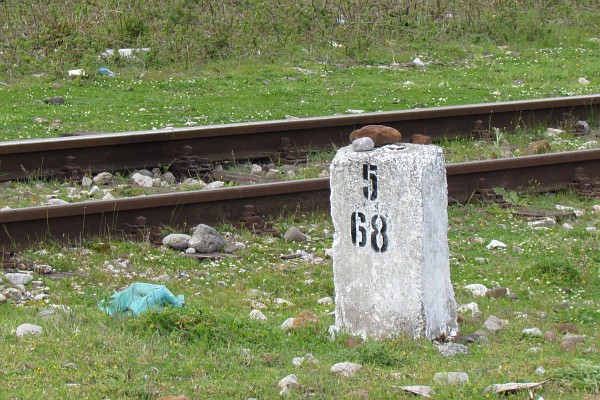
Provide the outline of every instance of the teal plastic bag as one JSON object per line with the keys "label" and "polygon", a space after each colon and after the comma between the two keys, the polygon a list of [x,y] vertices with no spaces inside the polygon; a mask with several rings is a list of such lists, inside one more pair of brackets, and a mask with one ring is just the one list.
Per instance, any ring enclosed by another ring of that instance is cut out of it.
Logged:
{"label": "teal plastic bag", "polygon": [[111,296],[109,301],[104,300],[97,304],[99,308],[107,312],[112,316],[117,315],[132,314],[136,316],[143,312],[152,308],[158,308],[170,305],[177,307],[183,306],[184,300],[184,295],[175,296],[163,285],[143,283],[138,282],[131,285],[126,289]]}

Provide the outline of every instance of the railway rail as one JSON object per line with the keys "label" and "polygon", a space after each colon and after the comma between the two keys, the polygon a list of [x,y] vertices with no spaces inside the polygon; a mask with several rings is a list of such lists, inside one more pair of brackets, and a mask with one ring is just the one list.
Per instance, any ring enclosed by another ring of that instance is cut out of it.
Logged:
{"label": "railway rail", "polygon": [[[265,219],[293,213],[329,212],[329,178],[319,178],[300,181],[293,181],[259,184],[219,189],[167,194],[110,200],[93,201],[57,206],[33,207],[0,211],[0,251],[7,253],[26,246],[33,246],[41,241],[50,240],[69,243],[80,242],[91,237],[132,237],[159,242],[161,238],[160,227],[167,226],[184,230],[199,223],[214,224],[226,221],[235,224],[243,225],[256,231],[272,231],[272,227],[263,223]],[[597,182],[600,177],[600,149],[453,164],[447,164],[448,194],[450,202],[464,202],[474,198],[482,200],[495,200],[493,188],[500,187],[508,190],[549,191],[571,188],[589,196],[600,196],[600,187]]]}
{"label": "railway rail", "polygon": [[549,126],[563,126],[600,114],[600,95],[590,95],[533,100],[444,107],[424,109],[337,116],[173,129],[64,137],[42,140],[17,141],[0,143],[0,181],[23,180],[33,177],[41,178],[56,177],[77,178],[86,173],[91,174],[103,171],[120,171],[161,166],[172,166],[171,170],[205,169],[207,163],[216,161],[273,158],[282,163],[294,163],[302,160],[304,151],[348,145],[350,131],[368,124],[388,125],[399,130],[407,142],[415,133],[430,136],[432,141],[447,137],[483,135],[494,127],[510,132],[519,127],[542,125]]}

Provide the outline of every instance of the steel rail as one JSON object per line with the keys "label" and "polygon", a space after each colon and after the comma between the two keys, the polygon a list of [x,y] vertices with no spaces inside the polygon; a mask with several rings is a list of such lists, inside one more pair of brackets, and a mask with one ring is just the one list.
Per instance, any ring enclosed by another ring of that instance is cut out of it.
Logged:
{"label": "steel rail", "polygon": [[4,181],[55,176],[69,163],[77,165],[83,172],[119,171],[168,165],[183,155],[185,146],[191,146],[193,154],[211,161],[251,159],[270,156],[279,152],[283,138],[287,137],[295,148],[321,149],[347,145],[350,132],[367,124],[381,124],[391,126],[401,131],[406,142],[414,134],[425,134],[436,140],[445,137],[468,136],[478,120],[483,121],[481,128],[486,129],[496,127],[511,132],[518,126],[557,125],[566,118],[572,122],[600,115],[600,95],[589,95],[532,100],[504,102],[375,113],[245,123],[147,131],[129,132],[7,142],[0,143],[0,181]]}
{"label": "steel rail", "polygon": [[[0,211],[0,250],[6,252],[47,240],[62,242],[78,242],[93,237],[120,237],[127,227],[135,226],[138,216],[145,216],[145,226],[169,226],[184,230],[199,223],[214,224],[225,222],[235,224],[241,220],[244,205],[253,205],[260,214],[270,218],[298,213],[329,212],[329,178],[320,178],[301,181],[291,181],[226,188],[99,201],[93,201],[57,206],[44,206]],[[469,200],[477,190],[501,187],[507,190],[552,191],[567,188],[576,176],[578,168],[583,168],[588,177],[595,180],[600,179],[600,149],[530,156],[514,158],[453,164],[447,164],[448,195],[450,200],[463,202]]]}

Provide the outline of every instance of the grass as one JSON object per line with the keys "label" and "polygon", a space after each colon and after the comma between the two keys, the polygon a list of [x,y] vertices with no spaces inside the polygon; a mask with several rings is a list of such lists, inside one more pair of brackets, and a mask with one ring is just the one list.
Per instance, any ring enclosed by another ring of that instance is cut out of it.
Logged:
{"label": "grass", "polygon": [[[303,259],[281,260],[278,255],[301,250],[323,259],[332,241],[332,225],[327,215],[302,216],[275,221],[281,231],[298,224],[311,240],[302,244],[287,243],[282,238],[256,237],[228,226],[218,227],[246,246],[236,259],[198,262],[170,250],[120,241],[91,241],[80,247],[63,247],[46,242],[19,255],[27,262],[47,263],[74,276],[58,279],[36,274],[51,298],[22,305],[0,303],[0,398],[154,399],[167,395],[185,394],[189,398],[278,398],[277,381],[294,372],[302,385],[291,391],[291,398],[409,398],[397,386],[431,384],[435,371],[465,371],[471,382],[461,387],[435,387],[437,399],[483,398],[484,387],[496,383],[549,380],[534,392],[545,399],[570,399],[598,395],[600,268],[598,233],[598,215],[589,211],[595,201],[578,199],[571,192],[545,196],[519,195],[519,205],[540,206],[568,205],[587,210],[568,231],[559,226],[533,231],[524,220],[494,206],[458,205],[449,208],[452,281],[459,304],[477,301],[482,315],[465,315],[461,328],[464,335],[476,331],[490,314],[510,321],[507,329],[491,336],[489,345],[470,345],[471,355],[445,359],[427,341],[398,338],[349,347],[343,334],[332,342],[326,333],[333,321],[332,306],[317,305],[316,299],[334,294],[331,260],[316,265]],[[35,1],[25,7],[20,1],[6,0],[0,6],[0,141],[46,138],[80,130],[110,132],[325,115],[599,93],[598,5],[594,2],[571,0],[562,2],[525,0],[512,2],[453,1],[390,2],[172,1],[166,9],[162,2],[113,2]],[[168,289],[187,298],[185,307],[131,318],[111,318],[97,308],[97,302],[136,281],[150,281],[166,273]],[[573,322],[586,340],[574,353],[561,351],[556,342],[521,337],[523,327],[557,332],[558,323]],[[446,143],[448,161],[492,157],[501,153],[501,141],[477,150],[471,142]],[[520,300],[474,298],[463,287],[470,283],[508,287]],[[304,309],[312,311],[321,319],[317,327],[286,334],[278,326]],[[364,370],[355,378],[339,379],[328,368],[339,361],[363,362]],[[97,57],[106,49],[149,47],[150,51],[132,59]],[[13,330],[26,321],[43,325],[44,334],[17,340]],[[320,363],[295,369],[290,360],[311,352]],[[551,145],[557,151],[583,145],[567,134]],[[506,139],[518,147],[543,132],[539,130]],[[38,201],[37,188],[22,187],[13,195]],[[51,303],[70,307],[70,312],[55,311],[49,319],[40,315]],[[249,320],[248,313],[263,303],[266,322]],[[484,245],[494,238],[508,244],[507,250],[487,250]],[[67,78],[68,69],[85,68],[88,77]],[[126,259],[130,264],[119,274],[106,267]],[[43,99],[62,95],[65,105],[46,105]],[[428,66],[420,70],[409,63],[419,56]],[[109,67],[116,77],[98,75],[99,67]],[[259,289],[267,294],[251,299],[250,289]],[[276,304],[277,297],[291,301],[290,307]],[[541,365],[549,372],[539,377],[534,371]]]}
{"label": "grass", "polygon": [[[580,398],[597,390],[594,383],[600,358],[597,346],[600,297],[598,234],[585,228],[598,225],[598,217],[589,210],[594,202],[579,199],[568,193],[526,198],[529,206],[551,207],[555,204],[568,205],[585,210],[583,217],[570,222],[575,228],[569,232],[558,225],[545,231],[533,231],[523,219],[493,205],[460,205],[449,207],[451,274],[458,304],[477,302],[482,315],[465,315],[461,328],[463,335],[476,331],[491,314],[510,321],[506,330],[490,336],[490,345],[469,345],[472,355],[443,358],[428,341],[401,338],[367,342],[355,348],[347,347],[345,334],[331,341],[326,329],[333,323],[332,306],[317,305],[316,299],[334,295],[331,261],[325,257],[325,249],[331,246],[332,228],[329,217],[317,215],[278,220],[275,225],[282,231],[295,224],[310,236],[308,243],[289,243],[281,238],[254,236],[226,225],[218,228],[245,245],[238,260],[198,261],[167,249],[114,240],[100,246],[94,242],[75,248],[49,247],[43,251],[32,249],[20,255],[26,262],[47,263],[60,270],[74,272],[74,277],[65,279],[37,276],[48,289],[50,300],[0,305],[0,349],[7,360],[0,372],[3,382],[0,397],[107,398],[153,398],[173,394],[184,394],[191,398],[277,398],[277,381],[294,372],[302,385],[291,392],[294,399],[310,394],[317,398],[358,397],[365,390],[371,398],[407,397],[396,388],[405,385],[431,385],[434,372],[463,371],[470,374],[470,383],[459,387],[434,387],[440,398],[481,398],[483,389],[490,384],[517,381],[540,381],[552,378],[535,392],[546,399]],[[163,283],[175,294],[185,294],[186,302],[184,308],[145,313],[137,317],[112,318],[98,309],[95,303],[136,281],[151,281],[165,273],[171,278]],[[534,327],[558,333],[556,325],[566,322],[574,323],[586,340],[574,353],[561,351],[557,343],[538,338],[522,338],[521,329]],[[508,287],[520,300],[475,298],[462,287],[470,283]],[[309,310],[320,317],[318,326],[286,334],[279,326],[286,319],[304,310]],[[342,361],[362,362],[364,369],[356,378],[340,379],[329,372],[329,366]],[[45,329],[43,335],[16,339],[13,329],[25,322],[37,323]],[[318,265],[302,259],[282,260],[278,256],[301,250],[325,260]],[[258,302],[265,305],[266,322],[252,321],[247,315]],[[294,368],[291,360],[311,352],[320,363]],[[69,306],[70,312],[56,311],[48,320],[39,316],[51,303]],[[489,250],[484,247],[492,238],[508,244],[507,250]],[[114,273],[106,265],[129,260],[121,273]],[[277,305],[275,298],[290,300],[292,306]],[[265,294],[254,299],[248,290],[258,289]],[[547,376],[533,373],[540,365],[548,371]],[[543,351],[531,354],[528,348],[539,346]],[[482,245],[472,239],[484,238]],[[558,304],[568,300],[566,309]]]}
{"label": "grass", "polygon": [[[525,49],[512,52],[497,49],[465,55],[455,60],[442,60],[437,53],[420,54],[421,58],[432,63],[424,70],[392,65],[388,62],[380,65],[325,64],[312,62],[271,64],[267,63],[238,64],[226,61],[205,66],[186,73],[116,70],[118,77],[92,76],[85,79],[49,76],[14,78],[0,87],[0,113],[1,141],[54,137],[60,133],[84,131],[110,132],[159,129],[169,126],[186,126],[283,119],[288,116],[305,117],[352,113],[358,110],[369,112],[512,100],[600,93],[600,81],[595,78],[600,64],[599,45],[582,40],[576,47],[547,49]],[[42,102],[46,97],[63,96],[65,105],[49,105]],[[591,84],[583,85],[577,81],[581,77],[587,77]]]}

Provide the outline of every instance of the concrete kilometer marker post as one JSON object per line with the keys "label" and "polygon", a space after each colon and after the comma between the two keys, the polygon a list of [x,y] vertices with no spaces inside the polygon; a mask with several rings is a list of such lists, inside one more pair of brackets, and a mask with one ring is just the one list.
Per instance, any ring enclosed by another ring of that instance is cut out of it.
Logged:
{"label": "concrete kilometer marker post", "polygon": [[367,337],[383,338],[402,334],[415,338],[434,339],[442,334],[450,334],[457,329],[454,293],[450,280],[447,234],[448,225],[447,210],[447,187],[445,165],[442,148],[430,145],[403,144],[382,146],[371,151],[355,152],[350,145],[339,150],[331,165],[331,213],[335,229],[333,249],[334,280],[336,295],[336,325],[352,334]]}

